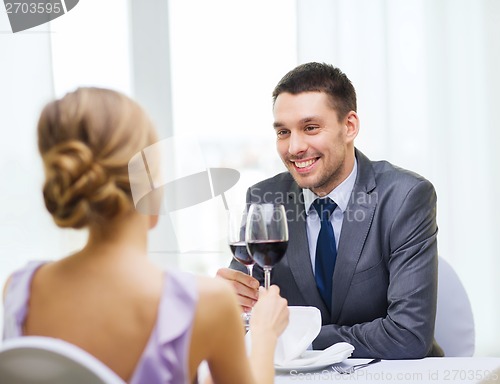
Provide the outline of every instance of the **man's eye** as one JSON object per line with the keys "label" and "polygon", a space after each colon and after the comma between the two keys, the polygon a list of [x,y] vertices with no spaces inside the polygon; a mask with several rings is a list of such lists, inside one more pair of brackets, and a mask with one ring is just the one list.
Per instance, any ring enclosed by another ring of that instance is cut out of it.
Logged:
{"label": "man's eye", "polygon": [[288,133],[288,131],[286,130],[278,130],[277,132],[277,136],[280,137],[286,136]]}
{"label": "man's eye", "polygon": [[305,129],[305,131],[312,131],[318,128],[317,126],[306,126]]}

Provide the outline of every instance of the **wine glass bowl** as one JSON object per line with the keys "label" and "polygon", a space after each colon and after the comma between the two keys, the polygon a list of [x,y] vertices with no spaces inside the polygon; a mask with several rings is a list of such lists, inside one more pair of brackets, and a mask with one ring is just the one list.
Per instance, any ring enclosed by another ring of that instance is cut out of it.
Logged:
{"label": "wine glass bowl", "polygon": [[280,261],[283,257],[286,251],[287,247],[288,241],[258,241],[250,241],[247,245],[249,251],[253,259],[257,264],[263,268],[268,267],[272,267]]}
{"label": "wine glass bowl", "polygon": [[[228,211],[228,243],[234,259],[246,267],[248,273],[251,277],[252,275],[253,266],[255,262],[248,251],[246,244],[245,237],[246,213],[246,209],[242,207],[233,208]],[[241,316],[246,330],[248,330],[251,316],[251,312],[243,312]]]}
{"label": "wine glass bowl", "polygon": [[258,265],[263,268],[265,277],[264,283],[265,289],[269,288],[270,282],[270,275],[272,268],[284,257],[288,243],[288,229],[285,209],[283,205],[279,204],[265,204],[251,204],[247,216],[245,232],[245,239],[248,250],[251,256]]}
{"label": "wine glass bowl", "polygon": [[252,268],[254,264],[254,259],[250,255],[247,249],[246,243],[243,241],[232,243],[228,243],[233,255],[233,258],[239,262],[247,267],[248,274],[252,276]]}
{"label": "wine glass bowl", "polygon": [[252,276],[252,268],[254,264],[254,261],[248,252],[246,245],[245,235],[246,215],[246,211],[244,207],[239,206],[230,209],[228,212],[228,243],[234,259],[247,267],[248,274]]}

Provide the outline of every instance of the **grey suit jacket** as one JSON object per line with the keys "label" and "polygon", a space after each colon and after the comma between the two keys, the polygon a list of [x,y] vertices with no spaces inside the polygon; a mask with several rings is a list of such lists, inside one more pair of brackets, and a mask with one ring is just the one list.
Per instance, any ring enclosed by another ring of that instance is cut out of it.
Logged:
{"label": "grey suit jacket", "polygon": [[[294,306],[314,306],[320,309],[322,317],[322,329],[313,344],[314,349],[323,349],[337,342],[345,341],[356,347],[352,356],[390,359],[421,358],[427,356],[442,356],[443,352],[434,339],[437,292],[437,252],[436,195],[432,184],[417,174],[396,167],[385,161],[372,162],[357,149],[358,173],[349,204],[344,216],[333,280],[332,297],[332,314],[328,310],[317,290],[310,259],[306,226],[306,217],[302,191],[287,171],[250,187],[247,193],[247,203],[258,202],[283,203],[286,209],[289,228],[289,243],[285,257],[272,270],[271,283],[279,286],[281,294]],[[262,270],[256,266],[253,275],[263,282]],[[233,260],[230,267],[244,271],[240,264]]]}

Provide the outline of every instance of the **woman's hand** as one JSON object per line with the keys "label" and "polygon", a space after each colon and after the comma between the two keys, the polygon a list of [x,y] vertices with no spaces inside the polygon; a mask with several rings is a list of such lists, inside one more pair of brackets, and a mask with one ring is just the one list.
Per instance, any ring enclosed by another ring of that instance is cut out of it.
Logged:
{"label": "woman's hand", "polygon": [[279,286],[273,285],[267,290],[262,287],[259,288],[259,298],[253,309],[250,323],[250,327],[253,337],[259,337],[262,335],[267,338],[271,337],[277,339],[279,336],[285,329],[288,324],[289,318],[289,312],[286,299],[282,298],[279,294]]}

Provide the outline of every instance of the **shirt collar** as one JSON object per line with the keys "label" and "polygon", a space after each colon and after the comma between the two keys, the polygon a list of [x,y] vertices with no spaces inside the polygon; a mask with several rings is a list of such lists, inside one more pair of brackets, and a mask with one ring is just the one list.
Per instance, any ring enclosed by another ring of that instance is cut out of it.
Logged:
{"label": "shirt collar", "polygon": [[[343,213],[347,208],[352,191],[355,183],[357,172],[357,159],[355,158],[354,166],[351,172],[347,178],[339,185],[326,196],[330,197],[338,206]],[[309,189],[303,189],[304,202],[306,212],[308,215],[311,205],[318,196]]]}

